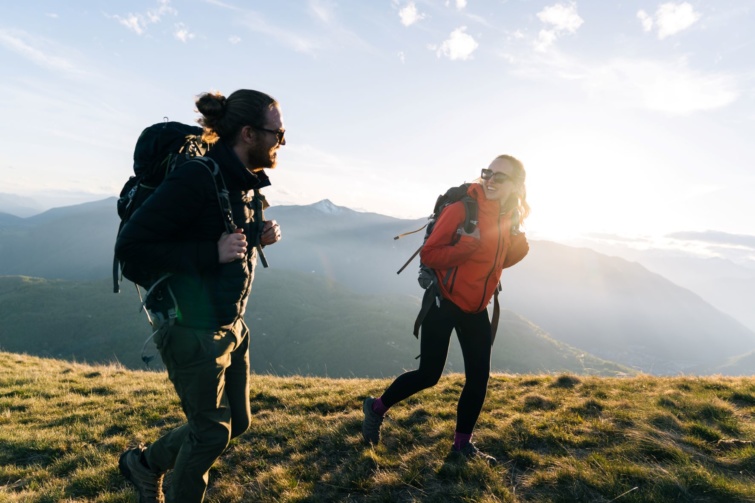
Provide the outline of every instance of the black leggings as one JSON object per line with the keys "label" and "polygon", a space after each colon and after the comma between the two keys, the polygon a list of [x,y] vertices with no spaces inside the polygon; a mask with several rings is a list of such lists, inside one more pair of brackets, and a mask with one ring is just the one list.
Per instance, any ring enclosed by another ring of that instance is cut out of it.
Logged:
{"label": "black leggings", "polygon": [[487,310],[474,314],[465,313],[449,300],[443,300],[439,309],[434,303],[422,324],[421,333],[421,353],[419,369],[399,375],[381,396],[384,406],[389,407],[422,390],[434,386],[439,380],[445,366],[452,329],[456,330],[463,356],[466,381],[458,402],[456,431],[460,433],[471,434],[479,416],[485,399],[490,371],[491,347],[491,327]]}

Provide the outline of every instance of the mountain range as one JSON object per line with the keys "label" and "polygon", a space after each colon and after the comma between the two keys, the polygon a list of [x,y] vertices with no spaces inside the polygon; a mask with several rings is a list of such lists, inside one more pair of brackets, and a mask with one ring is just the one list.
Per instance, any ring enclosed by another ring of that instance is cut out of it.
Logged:
{"label": "mountain range", "polygon": [[[699,296],[636,263],[590,250],[539,240],[530,240],[530,254],[518,265],[503,272],[502,302],[513,320],[530,325],[553,340],[603,361],[607,360],[645,372],[659,374],[732,372],[738,374],[753,373],[755,361],[746,355],[755,349],[755,334],[738,321],[710,305]],[[422,226],[424,220],[405,220],[339,207],[326,200],[312,205],[271,207],[266,216],[280,222],[284,239],[266,250],[271,274],[293,270],[318,278],[322,284],[339,284],[354,294],[400,300],[396,305],[411,306],[398,322],[408,334],[421,291],[416,283],[417,258],[400,276],[395,273],[421,243],[421,233],[396,241],[394,235]],[[106,279],[111,273],[113,244],[118,224],[114,198],[52,210],[27,218],[0,218],[0,275],[20,275],[77,281]],[[257,278],[251,306],[262,305],[276,285],[261,286],[264,270]],[[274,371],[308,371],[304,362]],[[321,324],[338,325],[338,318],[321,320]],[[303,307],[315,300],[315,294],[300,301]],[[381,320],[377,318],[375,332],[379,340]],[[313,368],[309,362],[311,372],[323,373],[324,368]],[[302,333],[290,328],[288,338],[291,334]],[[342,343],[332,345],[341,350]],[[264,346],[274,347],[275,341]]]}

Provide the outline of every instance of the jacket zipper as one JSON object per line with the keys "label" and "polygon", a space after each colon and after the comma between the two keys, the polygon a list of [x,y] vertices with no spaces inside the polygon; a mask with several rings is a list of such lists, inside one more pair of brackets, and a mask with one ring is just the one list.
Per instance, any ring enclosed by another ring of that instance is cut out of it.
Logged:
{"label": "jacket zipper", "polygon": [[488,274],[485,281],[481,299],[480,303],[478,306],[477,310],[478,312],[484,307],[485,294],[489,280],[496,268],[499,256],[501,245],[502,236],[501,229],[501,215],[499,210],[497,226],[498,232],[497,246],[493,264],[491,269]]}

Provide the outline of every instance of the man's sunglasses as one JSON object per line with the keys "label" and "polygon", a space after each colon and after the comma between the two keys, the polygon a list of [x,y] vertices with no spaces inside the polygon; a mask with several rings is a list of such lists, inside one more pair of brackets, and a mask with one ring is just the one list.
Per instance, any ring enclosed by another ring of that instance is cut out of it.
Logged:
{"label": "man's sunglasses", "polygon": [[514,178],[502,172],[495,172],[489,169],[481,169],[481,178],[484,180],[489,180],[492,178],[495,183],[504,183],[509,180],[514,181]]}
{"label": "man's sunglasses", "polygon": [[277,130],[273,130],[261,127],[251,126],[255,129],[271,133],[275,135],[279,144],[284,144],[285,139],[284,136],[286,131],[283,129]]}

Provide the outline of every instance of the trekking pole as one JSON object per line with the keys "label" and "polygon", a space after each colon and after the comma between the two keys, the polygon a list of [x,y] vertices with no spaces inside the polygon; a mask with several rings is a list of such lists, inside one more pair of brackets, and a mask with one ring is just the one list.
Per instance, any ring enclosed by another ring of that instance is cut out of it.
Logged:
{"label": "trekking pole", "polygon": [[419,253],[424,245],[421,245],[412,255],[408,260],[397,272],[397,274],[400,274]]}

